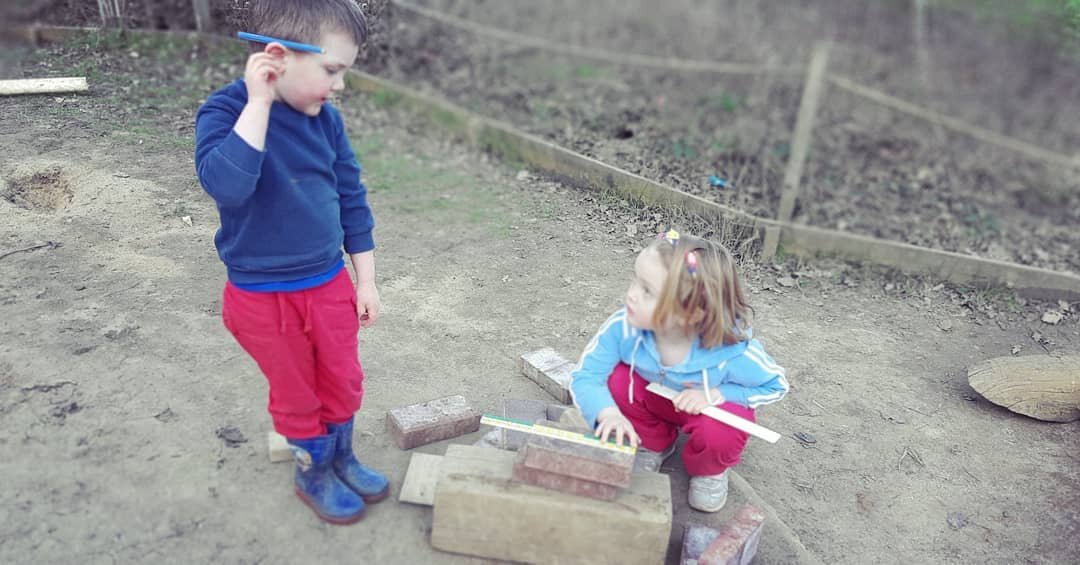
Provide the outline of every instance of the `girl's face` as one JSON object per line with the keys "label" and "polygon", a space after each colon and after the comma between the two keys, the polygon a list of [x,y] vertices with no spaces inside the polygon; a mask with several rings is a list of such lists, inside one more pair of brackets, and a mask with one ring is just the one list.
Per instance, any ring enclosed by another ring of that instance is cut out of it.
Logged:
{"label": "girl's face", "polygon": [[357,56],[359,48],[348,34],[333,31],[323,33],[319,44],[326,52],[321,54],[287,52],[286,71],[277,81],[277,97],[294,109],[309,116],[317,116],[328,99],[331,93],[343,90],[345,72],[351,67]]}
{"label": "girl's face", "polygon": [[635,328],[654,331],[658,329],[653,320],[653,316],[657,303],[658,297],[668,273],[661,260],[659,253],[654,249],[650,247],[642,251],[635,260],[634,273],[625,297],[625,303],[627,314],[627,321]]}

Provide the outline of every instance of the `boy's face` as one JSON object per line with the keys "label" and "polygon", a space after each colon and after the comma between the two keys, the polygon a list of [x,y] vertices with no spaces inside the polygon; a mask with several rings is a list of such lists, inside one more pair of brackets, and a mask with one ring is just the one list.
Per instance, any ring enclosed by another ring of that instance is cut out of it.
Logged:
{"label": "boy's face", "polygon": [[633,327],[644,330],[656,330],[653,317],[660,291],[667,276],[667,268],[663,265],[659,253],[651,247],[647,247],[638,256],[635,261],[633,276],[625,297],[627,320]]}
{"label": "boy's face", "polygon": [[326,53],[319,54],[288,51],[285,55],[285,71],[276,83],[277,98],[294,109],[309,116],[317,116],[332,92],[343,91],[345,73],[353,64],[358,54],[359,48],[348,34],[332,31],[323,32],[319,45]]}

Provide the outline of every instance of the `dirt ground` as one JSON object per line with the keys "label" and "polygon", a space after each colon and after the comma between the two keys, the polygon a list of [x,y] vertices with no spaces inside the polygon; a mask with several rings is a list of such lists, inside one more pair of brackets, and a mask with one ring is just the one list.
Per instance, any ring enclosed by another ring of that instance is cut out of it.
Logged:
{"label": "dirt ground", "polygon": [[[0,98],[0,275],[0,445],[9,455],[0,464],[0,561],[14,563],[118,563],[473,562],[429,548],[430,510],[394,501],[410,455],[396,448],[382,427],[387,409],[450,394],[462,394],[483,410],[496,410],[504,398],[545,398],[516,368],[519,354],[548,345],[574,357],[620,300],[635,252],[650,235],[629,233],[624,218],[641,214],[631,204],[539,179],[432,137],[424,126],[362,97],[340,100],[364,170],[377,220],[378,278],[385,312],[378,326],[360,335],[367,393],[357,421],[359,454],[394,480],[394,498],[374,507],[365,521],[347,528],[321,524],[291,493],[289,464],[270,465],[265,456],[265,382],[220,324],[219,309],[224,272],[211,246],[217,214],[192,174],[190,117],[207,87],[237,73],[235,53],[204,53],[183,45],[129,44],[119,39],[16,54],[21,62],[4,66],[6,76],[64,74],[80,68],[95,79],[89,95]],[[1048,425],[983,402],[966,384],[965,367],[989,357],[1080,352],[1077,305],[1027,302],[1004,290],[963,289],[826,260],[763,265],[743,260],[761,341],[788,371],[793,390],[785,401],[759,411],[759,421],[786,436],[775,446],[751,440],[738,471],[817,557],[831,563],[1073,563],[1080,561],[1080,423]],[[677,485],[687,480],[680,462],[666,466]],[[1057,326],[1039,321],[1048,309],[1065,314]],[[817,442],[805,445],[792,438],[795,432],[811,433]],[[707,523],[710,517],[686,510],[679,499],[679,513]],[[194,72],[169,72],[175,58]],[[678,222],[658,209],[656,223]],[[419,448],[437,454],[445,443]]]}
{"label": "dirt ground", "polygon": [[[816,41],[834,41],[827,69],[869,87],[1068,156],[1074,154],[1080,129],[1080,58],[1063,55],[1045,28],[1029,28],[944,9],[929,12],[923,59],[912,36],[910,2],[863,2],[848,0],[771,4],[748,0],[651,2],[646,0],[571,2],[425,0],[414,3],[501,31],[614,53],[803,68]],[[367,62],[375,71],[653,180],[768,218],[775,217],[803,86],[800,76],[715,74],[621,65],[533,48],[523,42],[475,34],[392,5],[385,10],[388,26]],[[1080,240],[1072,226],[1080,222],[1080,171],[1043,163],[905,115],[830,85],[820,105],[794,220],[819,226],[1062,271],[1080,272]],[[728,183],[720,189],[707,180],[714,174]]]}

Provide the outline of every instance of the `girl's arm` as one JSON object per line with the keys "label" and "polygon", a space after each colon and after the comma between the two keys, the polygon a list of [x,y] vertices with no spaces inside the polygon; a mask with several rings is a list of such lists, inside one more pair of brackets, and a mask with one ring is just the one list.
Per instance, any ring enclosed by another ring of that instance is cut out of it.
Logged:
{"label": "girl's arm", "polygon": [[591,428],[595,428],[597,424],[597,416],[603,409],[616,406],[615,402],[608,389],[607,381],[613,369],[620,362],[619,343],[625,321],[625,310],[620,309],[607,320],[585,348],[578,366],[572,371],[570,388],[574,402]]}
{"label": "girl's arm", "polygon": [[751,340],[746,350],[740,355],[730,360],[725,366],[725,382],[717,387],[725,400],[749,407],[754,408],[780,400],[788,393],[789,386],[786,380],[785,370],[772,359],[757,340]]}

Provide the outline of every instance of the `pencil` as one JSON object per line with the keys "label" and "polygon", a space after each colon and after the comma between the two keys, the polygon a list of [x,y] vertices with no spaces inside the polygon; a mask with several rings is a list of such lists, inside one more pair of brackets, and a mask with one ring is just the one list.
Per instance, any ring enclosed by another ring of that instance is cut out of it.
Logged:
{"label": "pencil", "polygon": [[324,49],[320,47],[312,45],[285,40],[244,32],[237,32],[237,37],[241,39],[268,44],[274,42],[279,43],[289,49],[296,51],[310,52],[320,54],[325,53]]}

